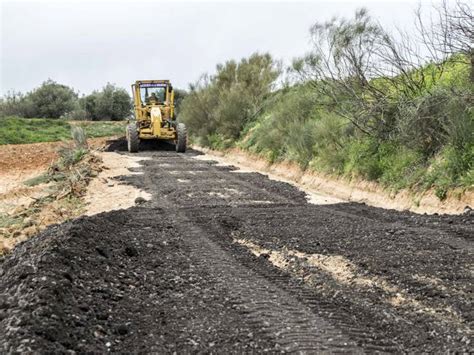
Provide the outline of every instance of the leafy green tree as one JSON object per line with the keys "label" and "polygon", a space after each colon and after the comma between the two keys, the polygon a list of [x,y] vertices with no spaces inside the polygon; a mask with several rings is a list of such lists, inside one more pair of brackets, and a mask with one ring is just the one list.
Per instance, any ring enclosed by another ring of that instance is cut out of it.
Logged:
{"label": "leafy green tree", "polygon": [[100,91],[95,91],[91,94],[80,99],[82,108],[87,112],[88,117],[92,120],[110,120],[114,121],[118,120],[122,120],[126,118],[130,115],[132,106],[131,97],[125,89],[116,87],[115,85],[109,83]]}
{"label": "leafy green tree", "polygon": [[174,96],[175,114],[178,115],[179,115],[181,104],[184,99],[187,95],[188,94],[186,90],[179,89],[175,88],[174,91]]}
{"label": "leafy green tree", "polygon": [[[50,79],[44,82],[43,82],[41,86],[25,96],[23,104],[31,108],[24,113],[24,117],[59,118],[74,109],[77,96],[73,89],[65,85],[60,84]],[[30,101],[28,103],[24,101]]]}
{"label": "leafy green tree", "polygon": [[218,64],[216,68],[216,74],[212,76],[205,75],[195,84],[190,86],[190,94],[183,100],[180,118],[187,123],[191,132],[202,140],[202,144],[209,144],[210,137],[215,142],[217,137],[223,140],[233,141],[239,137],[243,129],[250,121],[254,120],[263,107],[264,101],[272,91],[276,80],[280,73],[279,66],[269,54],[262,54],[256,53],[247,58],[243,59],[239,62],[231,60],[223,64]]}

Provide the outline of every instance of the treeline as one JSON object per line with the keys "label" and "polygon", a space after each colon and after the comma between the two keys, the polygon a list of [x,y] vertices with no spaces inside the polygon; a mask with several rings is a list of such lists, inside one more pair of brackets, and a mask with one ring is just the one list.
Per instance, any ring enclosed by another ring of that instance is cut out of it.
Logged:
{"label": "treeline", "polygon": [[127,118],[131,115],[132,103],[130,95],[127,91],[112,84],[108,84],[100,90],[95,91],[88,95],[79,96],[73,89],[67,86],[56,82],[52,80],[48,80],[39,87],[25,94],[14,92],[9,93],[0,99],[0,117],[15,116],[30,118],[51,118],[56,119],[60,118],[78,120],[122,120]]}
{"label": "treeline", "polygon": [[292,66],[283,70],[269,54],[256,54],[239,62],[231,61],[218,66],[214,75],[206,75],[190,88],[190,94],[183,100],[181,119],[188,124],[193,138],[199,144],[218,149],[237,146],[262,155],[271,161],[286,160],[296,162],[302,167],[333,174],[372,180],[392,188],[428,189],[433,187],[438,197],[443,200],[452,187],[474,187],[474,124],[473,109],[474,53],[471,39],[473,18],[469,5],[457,1],[451,8],[445,2],[438,9],[440,16],[431,16],[439,20],[427,23],[423,20],[427,17],[418,11],[415,17],[418,33],[409,36],[402,32],[390,34],[364,10],[358,10],[352,19],[334,19],[325,23],[316,23],[310,30],[312,47],[306,56],[295,59]]}

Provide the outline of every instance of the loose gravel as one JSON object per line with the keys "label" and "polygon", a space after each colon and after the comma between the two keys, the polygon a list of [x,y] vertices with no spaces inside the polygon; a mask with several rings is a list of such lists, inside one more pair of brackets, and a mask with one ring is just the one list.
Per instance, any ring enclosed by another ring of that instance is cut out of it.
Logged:
{"label": "loose gravel", "polygon": [[[121,176],[120,183],[130,184],[151,194],[153,198],[129,209],[103,213],[52,226],[39,235],[21,244],[0,262],[0,352],[50,352],[54,353],[125,352],[189,353],[296,352],[310,353],[325,351],[372,352],[472,351],[473,256],[474,216],[426,216],[369,207],[363,204],[347,203],[320,206],[308,204],[304,193],[289,184],[273,181],[258,173],[241,173],[235,169],[196,159],[197,151],[181,154],[161,149],[143,152],[138,155],[152,159],[142,161],[142,175]],[[113,149],[124,149],[122,142]]]}

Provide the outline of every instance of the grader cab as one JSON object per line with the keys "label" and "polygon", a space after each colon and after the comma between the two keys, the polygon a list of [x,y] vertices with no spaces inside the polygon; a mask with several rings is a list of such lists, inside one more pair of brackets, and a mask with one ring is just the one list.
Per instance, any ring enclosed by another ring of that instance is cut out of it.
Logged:
{"label": "grader cab", "polygon": [[185,152],[187,143],[187,133],[185,125],[177,122],[174,110],[174,93],[173,88],[169,80],[141,80],[132,84],[132,88],[135,120],[130,122],[126,130],[127,143],[129,152],[138,152],[140,140],[163,140],[171,142],[175,144],[177,152]]}

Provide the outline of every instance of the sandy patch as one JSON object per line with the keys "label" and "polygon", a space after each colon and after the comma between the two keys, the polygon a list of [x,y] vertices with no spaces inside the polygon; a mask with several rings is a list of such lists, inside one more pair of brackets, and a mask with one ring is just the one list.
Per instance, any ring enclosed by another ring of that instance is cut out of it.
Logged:
{"label": "sandy patch", "polygon": [[218,166],[234,166],[238,168],[238,170],[233,171],[239,173],[262,172],[262,171],[272,180],[285,182],[295,186],[306,193],[306,197],[309,203],[320,205],[329,204],[341,203],[345,201],[336,197],[332,197],[312,189],[295,181],[267,171],[266,171],[261,163],[253,169],[237,160],[230,159],[226,156],[222,156],[211,154],[204,154],[193,157],[198,160],[211,161],[216,161]]}
{"label": "sandy patch", "polygon": [[92,215],[113,210],[129,208],[135,205],[135,200],[140,197],[146,200],[151,199],[151,195],[146,192],[129,185],[124,184],[114,178],[119,176],[135,174],[141,173],[132,172],[128,169],[140,167],[140,161],[145,160],[150,158],[136,157],[127,155],[123,155],[113,152],[99,152],[98,155],[103,159],[104,168],[97,178],[91,181],[88,187],[84,201],[86,204],[86,215]]}
{"label": "sandy patch", "polygon": [[337,282],[351,287],[356,286],[360,289],[369,291],[375,288],[383,290],[386,295],[385,301],[392,306],[397,307],[408,307],[418,312],[427,313],[439,319],[453,321],[457,323],[463,323],[456,312],[449,308],[433,308],[424,304],[420,301],[413,298],[402,289],[381,277],[375,276],[363,276],[358,272],[358,268],[348,259],[340,255],[307,254],[296,250],[291,250],[284,248],[281,250],[272,250],[264,248],[248,240],[236,238],[233,241],[249,249],[251,253],[258,257],[264,254],[274,266],[285,271],[300,277],[304,274],[303,281],[311,285],[312,273],[307,273],[307,266],[324,272],[331,276]]}

